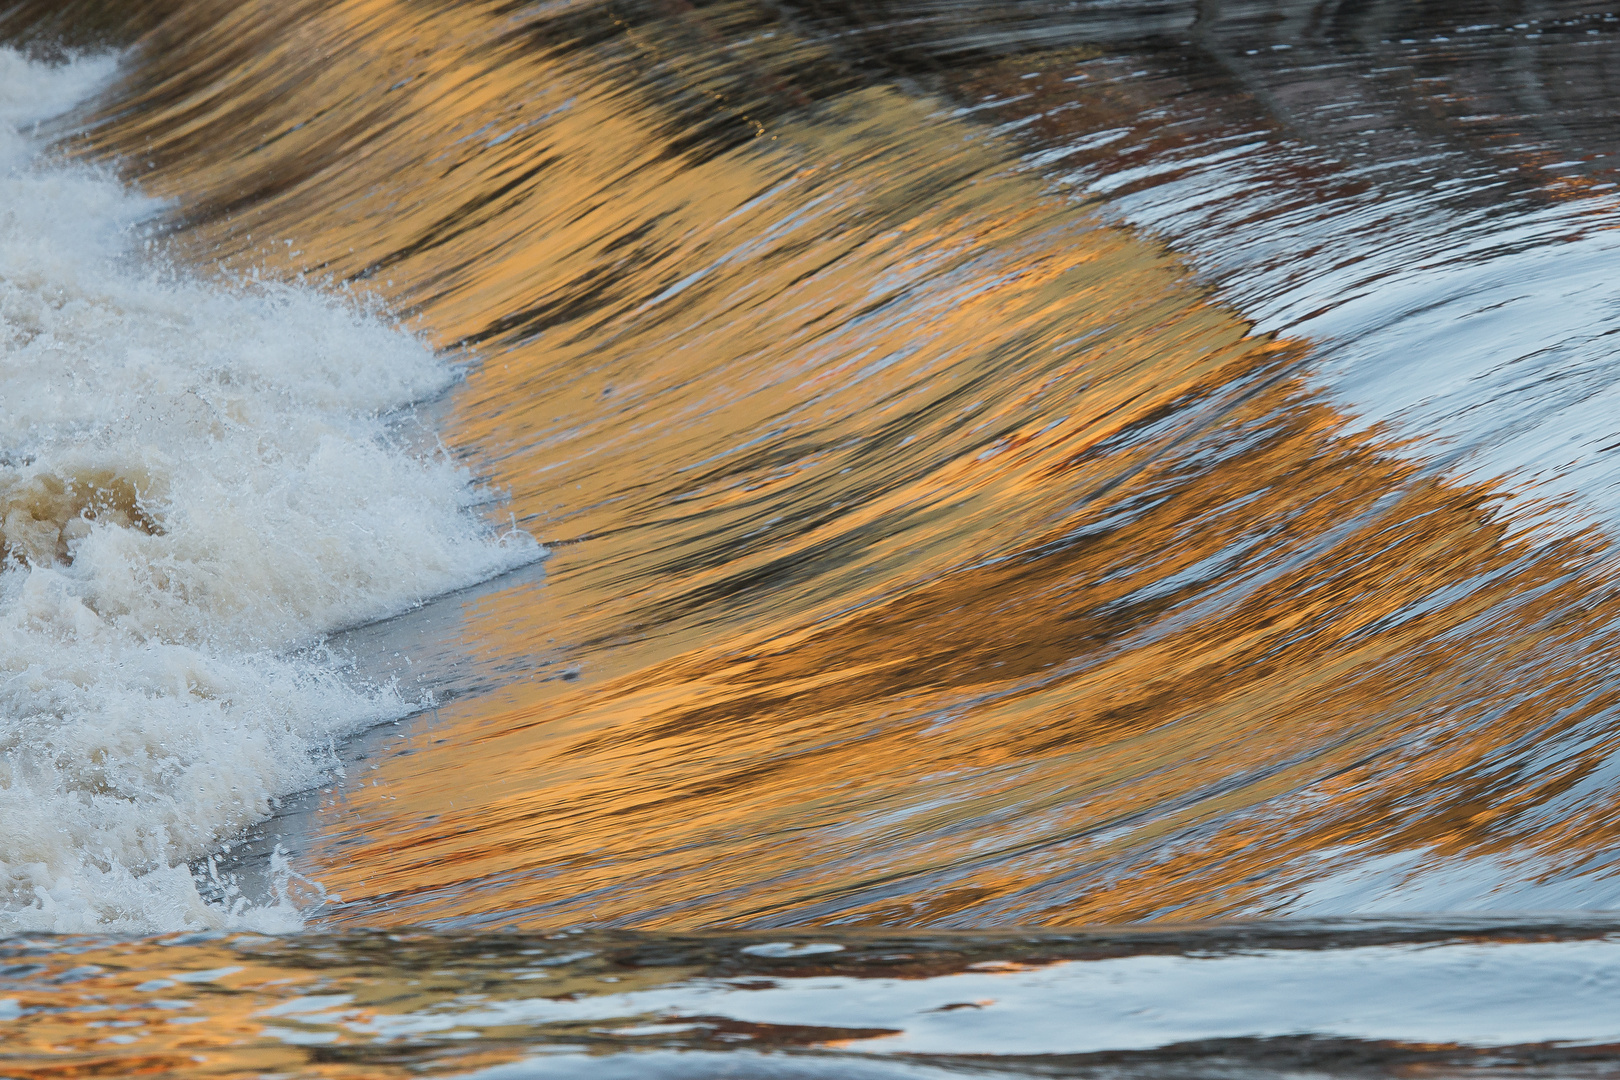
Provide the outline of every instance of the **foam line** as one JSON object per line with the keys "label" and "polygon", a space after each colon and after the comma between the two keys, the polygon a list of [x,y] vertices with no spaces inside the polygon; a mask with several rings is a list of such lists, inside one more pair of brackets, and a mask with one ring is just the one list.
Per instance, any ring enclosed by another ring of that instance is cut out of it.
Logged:
{"label": "foam line", "polygon": [[271,812],[277,799],[320,780],[336,740],[414,708],[393,689],[355,685],[318,646],[324,633],[393,613],[539,557],[543,549],[521,532],[498,535],[473,508],[485,495],[444,455],[424,457],[391,432],[386,415],[448,388],[454,371],[421,342],[384,320],[312,289],[280,286],[237,289],[203,282],[145,260],[141,226],[159,207],[101,170],[40,160],[36,125],[101,87],[116,68],[108,57],[49,67],[0,50],[0,751],[0,931],[158,931],[205,926],[297,927],[298,912],[205,903],[187,867]]}

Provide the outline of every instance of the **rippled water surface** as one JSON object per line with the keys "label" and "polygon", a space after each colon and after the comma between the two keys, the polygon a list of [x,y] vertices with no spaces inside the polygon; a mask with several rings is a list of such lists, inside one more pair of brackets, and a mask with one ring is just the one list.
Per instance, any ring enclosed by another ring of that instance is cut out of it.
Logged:
{"label": "rippled water surface", "polygon": [[1620,375],[1620,13],[1589,3],[913,3],[75,0],[1,10],[0,382],[0,812],[0,1071],[8,1075],[946,1076],[951,1075],[1612,1075],[1620,1034],[1611,909],[1618,908]]}

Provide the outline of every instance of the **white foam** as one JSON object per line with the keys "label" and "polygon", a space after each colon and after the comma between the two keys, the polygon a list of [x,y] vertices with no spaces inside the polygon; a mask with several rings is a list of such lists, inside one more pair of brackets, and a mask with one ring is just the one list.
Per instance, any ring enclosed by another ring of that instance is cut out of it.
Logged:
{"label": "white foam", "polygon": [[413,708],[392,689],[355,686],[313,645],[333,629],[384,616],[538,557],[542,549],[519,532],[498,536],[472,508],[480,493],[444,456],[423,458],[391,434],[385,415],[448,387],[451,368],[408,334],[313,290],[277,286],[237,292],[142,264],[139,223],[158,207],[95,169],[34,161],[33,125],[93,91],[114,68],[106,58],[48,68],[0,50],[0,543],[6,550],[0,577],[0,930],[149,932],[237,923],[273,930],[297,923],[291,911],[234,912],[203,902],[187,866],[270,812],[277,798],[313,785],[330,765],[333,741]]}

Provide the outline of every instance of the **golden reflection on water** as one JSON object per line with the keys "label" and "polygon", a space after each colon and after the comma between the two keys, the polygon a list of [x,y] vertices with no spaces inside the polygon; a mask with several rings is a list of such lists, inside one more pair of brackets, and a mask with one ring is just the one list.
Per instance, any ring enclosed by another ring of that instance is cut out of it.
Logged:
{"label": "golden reflection on water", "polygon": [[[174,61],[94,143],[188,209],[181,250],[354,281],[409,309],[436,344],[475,344],[482,359],[454,400],[446,433],[534,533],[559,544],[544,580],[468,601],[461,635],[470,663],[534,673],[453,704],[326,806],[300,867],[343,898],[333,924],[617,925],[1070,923],[1275,910],[1342,851],[1477,854],[1544,849],[1569,867],[1613,842],[1612,797],[1583,788],[1614,746],[1591,722],[1616,701],[1603,682],[1615,612],[1598,539],[1509,532],[1500,491],[1442,480],[1374,432],[1352,435],[1303,378],[1310,344],[1257,337],[1164,247],[1058,196],[944,100],[854,83],[825,52],[745,4],[515,17],[503,5],[371,2],[242,10],[206,35],[164,37]],[[578,665],[577,680],[536,664],[555,653]]]}
{"label": "golden reflection on water", "polygon": [[[128,941],[58,938],[49,952],[26,940],[7,942],[7,998],[23,1015],[9,1022],[0,1049],[7,1076],[25,1080],[72,1077],[312,1077],[372,1080],[469,1073],[523,1060],[546,1042],[601,1042],[621,1027],[633,1036],[636,1016],[581,1020],[524,1014],[521,1005],[538,1000],[567,1001],[674,986],[701,969],[702,964],[620,962],[637,956],[636,943],[590,941],[452,941],[404,937],[279,941],[254,935],[206,936]],[[507,1005],[520,1006],[512,1016],[501,1016]]]}

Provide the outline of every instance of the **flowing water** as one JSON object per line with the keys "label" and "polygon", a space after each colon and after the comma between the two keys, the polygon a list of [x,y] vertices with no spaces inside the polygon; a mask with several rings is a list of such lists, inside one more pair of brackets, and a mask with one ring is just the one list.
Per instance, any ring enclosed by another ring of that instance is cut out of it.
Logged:
{"label": "flowing water", "polygon": [[732,0],[29,0],[0,8],[0,1066],[3,1076],[1227,1076],[1620,1074],[1620,698],[1620,13],[1580,0],[963,3]]}

